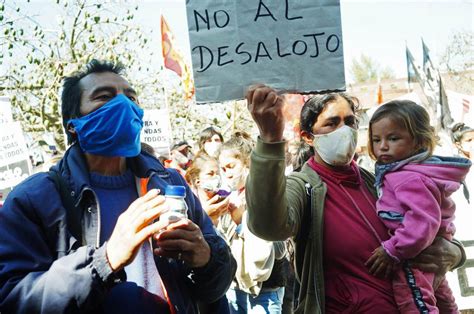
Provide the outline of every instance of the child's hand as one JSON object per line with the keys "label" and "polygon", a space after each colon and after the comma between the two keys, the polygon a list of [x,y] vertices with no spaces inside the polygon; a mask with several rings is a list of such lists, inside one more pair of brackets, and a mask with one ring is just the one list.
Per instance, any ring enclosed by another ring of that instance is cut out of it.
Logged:
{"label": "child's hand", "polygon": [[382,277],[388,278],[392,272],[395,264],[395,262],[391,256],[387,254],[383,247],[381,246],[374,250],[372,256],[367,260],[365,264],[369,269],[369,273],[377,277]]}

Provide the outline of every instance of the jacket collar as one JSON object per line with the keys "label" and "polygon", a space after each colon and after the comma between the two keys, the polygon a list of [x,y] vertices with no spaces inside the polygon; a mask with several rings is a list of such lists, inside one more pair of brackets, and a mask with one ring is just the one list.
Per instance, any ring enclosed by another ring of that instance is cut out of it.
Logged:
{"label": "jacket collar", "polygon": [[[88,166],[83,152],[77,143],[69,147],[65,153],[64,156],[58,164],[52,167],[52,170],[58,171],[65,179],[71,189],[72,195],[77,205],[82,199],[84,191],[88,189],[90,190],[90,179]],[[126,159],[127,166],[131,169],[135,176],[139,178],[148,178],[155,172],[162,176],[167,176],[168,174],[163,165],[153,156],[147,153],[142,150],[138,156]]]}
{"label": "jacket collar", "polygon": [[423,151],[419,153],[405,159],[386,164],[382,164],[376,161],[375,168],[375,175],[376,179],[375,184],[378,190],[381,186],[383,181],[383,177],[384,177],[386,173],[395,171],[410,163],[420,163],[430,157],[428,151]]}

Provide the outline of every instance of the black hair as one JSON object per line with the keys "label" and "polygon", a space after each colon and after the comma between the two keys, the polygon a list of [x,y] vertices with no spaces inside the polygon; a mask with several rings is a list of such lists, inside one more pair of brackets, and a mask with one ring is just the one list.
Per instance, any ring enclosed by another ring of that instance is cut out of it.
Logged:
{"label": "black hair", "polygon": [[81,79],[90,74],[95,73],[112,72],[121,75],[124,70],[124,66],[119,63],[115,63],[107,61],[101,61],[94,59],[87,63],[84,70],[76,72],[69,76],[63,78],[63,82],[61,98],[61,107],[63,126],[67,135],[67,141],[69,145],[75,140],[72,134],[67,131],[67,124],[70,119],[81,117],[80,110],[82,91],[80,84]]}
{"label": "black hair", "polygon": [[474,131],[474,129],[468,126],[463,123],[456,123],[451,129],[451,138],[453,143],[456,144],[461,144],[462,139],[465,133],[469,132]]}
{"label": "black hair", "polygon": [[[346,100],[354,113],[357,113],[359,106],[357,98],[353,97],[341,92],[342,93],[331,93],[323,95],[314,96],[307,100],[303,106],[300,115],[300,132],[304,131],[308,133],[313,133],[312,128],[314,124],[319,116],[329,103],[334,102],[340,97]],[[310,157],[314,155],[314,148],[307,144],[301,137],[300,143],[294,164],[295,170],[300,170],[303,165]]]}

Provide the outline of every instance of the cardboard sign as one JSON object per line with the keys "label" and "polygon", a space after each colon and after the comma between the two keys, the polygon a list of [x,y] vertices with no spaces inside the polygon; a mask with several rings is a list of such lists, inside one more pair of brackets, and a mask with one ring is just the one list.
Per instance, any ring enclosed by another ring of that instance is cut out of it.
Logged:
{"label": "cardboard sign", "polygon": [[171,139],[170,124],[169,115],[167,109],[148,109],[144,111],[144,118],[143,116],[144,125],[141,134],[141,141],[146,143],[153,147],[157,156],[169,156]]}
{"label": "cardboard sign", "polygon": [[187,0],[187,15],[197,102],[214,102],[237,99],[242,99],[248,86],[257,83],[263,83],[279,90],[305,93],[332,90],[345,90],[344,66],[340,10],[339,0],[243,0]]}
{"label": "cardboard sign", "polygon": [[13,118],[11,108],[11,104],[9,98],[4,96],[0,96],[0,124],[8,123],[13,122]]}
{"label": "cardboard sign", "polygon": [[13,187],[28,177],[31,173],[31,165],[25,139],[19,122],[8,123],[0,124],[0,202],[4,200]]}
{"label": "cardboard sign", "polygon": [[23,160],[29,160],[29,156],[23,133],[21,126],[19,122],[11,122],[13,123],[0,124],[0,166],[4,166],[10,164]]}

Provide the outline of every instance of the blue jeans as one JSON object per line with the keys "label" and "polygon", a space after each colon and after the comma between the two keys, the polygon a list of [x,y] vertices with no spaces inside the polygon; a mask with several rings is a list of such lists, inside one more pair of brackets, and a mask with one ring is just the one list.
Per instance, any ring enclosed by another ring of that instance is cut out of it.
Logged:
{"label": "blue jeans", "polygon": [[259,295],[255,297],[240,290],[230,288],[226,295],[229,302],[229,309],[232,314],[244,314],[248,313],[261,314],[281,314],[284,291],[284,287],[280,287],[278,290],[272,291],[261,291]]}

